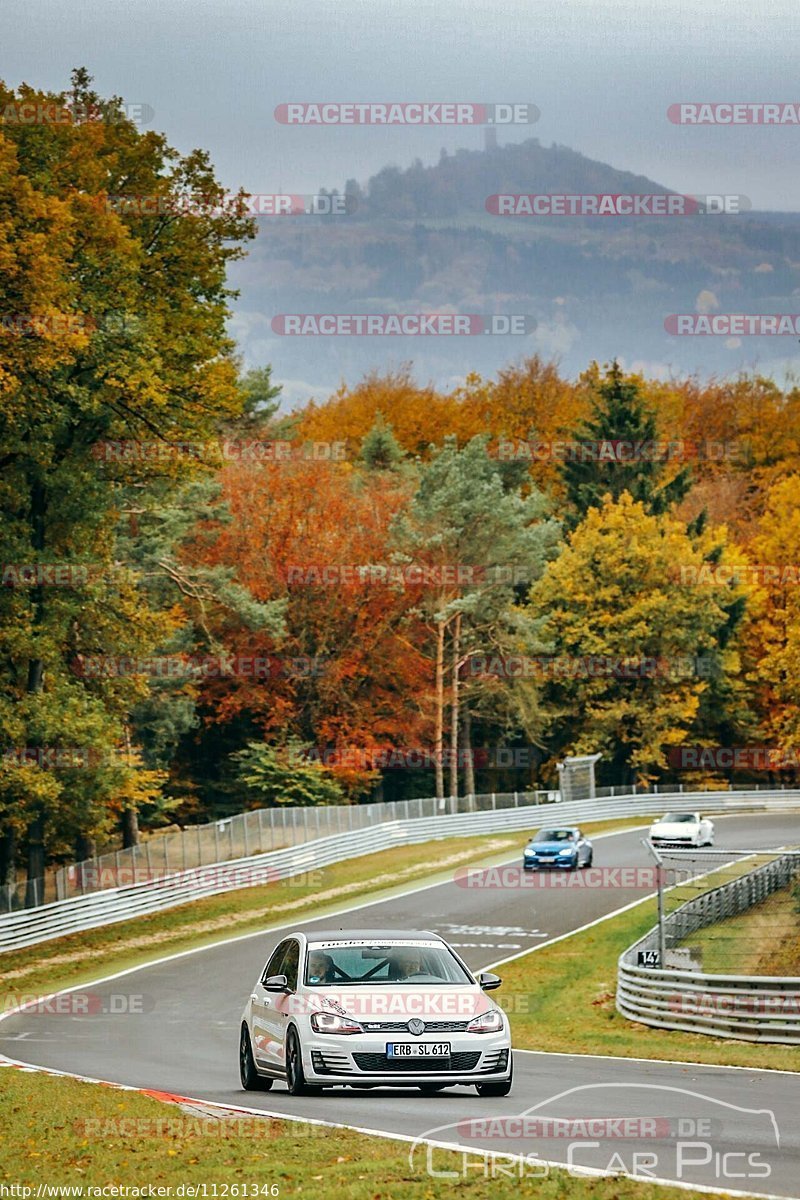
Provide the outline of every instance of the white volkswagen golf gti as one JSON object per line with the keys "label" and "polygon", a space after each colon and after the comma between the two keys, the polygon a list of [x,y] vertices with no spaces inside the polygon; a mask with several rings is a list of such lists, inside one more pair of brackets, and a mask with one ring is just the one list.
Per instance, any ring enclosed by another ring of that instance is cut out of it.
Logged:
{"label": "white volkswagen golf gti", "polygon": [[475,977],[445,940],[430,932],[306,930],[290,934],[277,946],[252,990],[241,1020],[239,1055],[241,1083],[245,1090],[268,1090],[276,1079],[285,1081],[291,1095],[319,1093],[324,1087],[347,1086],[358,1088],[412,1086],[430,1094],[452,1085],[474,1085],[481,1096],[507,1096],[513,1083],[510,1031],[506,1014],[484,994],[500,986],[500,978],[488,972]]}

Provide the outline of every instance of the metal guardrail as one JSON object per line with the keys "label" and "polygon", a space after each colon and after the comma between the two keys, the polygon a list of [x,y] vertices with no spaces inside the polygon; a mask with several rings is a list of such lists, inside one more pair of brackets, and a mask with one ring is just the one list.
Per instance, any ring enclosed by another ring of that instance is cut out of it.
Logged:
{"label": "metal guardrail", "polygon": [[[139,845],[107,852],[82,861],[52,869],[44,878],[0,886],[0,914],[84,895],[126,883],[152,878],[154,874],[183,871],[261,854],[388,821],[503,809],[533,804],[551,803],[562,798],[557,791],[542,790],[489,793],[439,799],[429,797],[358,805],[307,806],[260,808],[169,833],[160,833],[143,839]],[[596,789],[594,798],[611,798],[628,795],[657,794],[667,796],[683,794],[683,783],[662,783],[649,788],[616,786]],[[744,788],[748,793],[762,790],[761,786]]]}
{"label": "metal guardrail", "polygon": [[[641,967],[636,964],[639,952],[659,949],[659,931],[657,926],[623,952],[618,963],[617,1009],[626,1018],[656,1027],[748,1041],[800,1044],[800,978],[709,974],[686,969]],[[789,884],[800,872],[800,855],[793,853],[780,856],[731,881],[714,888],[686,902],[664,918],[665,942],[670,949],[698,930],[742,912]]]}
{"label": "metal guardrail", "polygon": [[[532,804],[510,808],[390,821],[359,830],[311,840],[301,845],[199,869],[168,873],[128,887],[118,887],[0,916],[0,953],[145,915],[241,887],[261,885],[322,868],[340,861],[396,847],[449,837],[532,828],[535,808]],[[670,797],[670,808],[691,811],[702,805],[706,811],[776,811],[800,807],[800,791],[758,792],[702,792]],[[573,822],[662,813],[664,806],[662,795],[629,795],[619,797],[547,804],[548,819]]]}
{"label": "metal guardrail", "polygon": [[558,792],[522,791],[435,799],[430,797],[359,805],[281,806],[251,810],[174,832],[157,834],[143,839],[138,845],[101,854],[50,871],[45,878],[0,886],[0,914],[105,890],[121,883],[133,883],[162,874],[228,862],[301,844],[330,835],[345,833],[388,821],[462,812],[485,811],[543,803],[558,799]]}

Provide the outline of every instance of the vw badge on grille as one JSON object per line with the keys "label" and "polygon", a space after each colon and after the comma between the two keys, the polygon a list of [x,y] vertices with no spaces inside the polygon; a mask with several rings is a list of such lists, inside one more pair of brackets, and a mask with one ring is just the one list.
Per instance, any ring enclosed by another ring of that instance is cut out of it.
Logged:
{"label": "vw badge on grille", "polygon": [[421,1035],[425,1029],[425,1024],[422,1020],[415,1018],[408,1021],[407,1027],[409,1032],[417,1036]]}

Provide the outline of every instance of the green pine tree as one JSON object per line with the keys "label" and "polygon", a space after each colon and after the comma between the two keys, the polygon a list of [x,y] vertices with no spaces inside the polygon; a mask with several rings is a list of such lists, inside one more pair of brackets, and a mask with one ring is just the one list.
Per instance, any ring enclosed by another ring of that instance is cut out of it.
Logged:
{"label": "green pine tree", "polygon": [[[660,440],[654,415],[644,403],[636,380],[625,376],[615,360],[597,386],[592,415],[573,432],[572,441],[581,444],[584,450],[569,455],[561,466],[568,504],[566,523],[573,528],[579,524],[590,508],[600,508],[606,494],[616,501],[626,492],[650,513],[657,516],[668,511],[686,495],[691,485],[690,471],[684,468],[673,474],[669,474],[669,463],[661,459],[656,447]],[[630,444],[634,451],[625,457],[619,443]]]}
{"label": "green pine tree", "polygon": [[393,432],[391,425],[386,422],[382,413],[378,412],[371,428],[364,438],[361,445],[360,458],[369,470],[394,470],[404,458],[404,452]]}

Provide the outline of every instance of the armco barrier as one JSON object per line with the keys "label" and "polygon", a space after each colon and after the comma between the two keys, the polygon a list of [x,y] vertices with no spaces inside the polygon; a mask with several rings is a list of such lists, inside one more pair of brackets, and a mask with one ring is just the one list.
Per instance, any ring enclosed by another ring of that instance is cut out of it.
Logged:
{"label": "armco barrier", "polygon": [[[544,811],[548,823],[574,822],[663,813],[665,805],[664,795],[643,794],[535,806],[390,821],[353,831],[312,840],[295,847],[238,859],[233,862],[175,873],[134,885],[110,889],[0,916],[0,953],[155,912],[236,888],[274,881],[318,869],[340,861],[404,845],[448,837],[529,829],[540,823]],[[800,791],[782,791],[685,793],[667,798],[672,810],[718,812],[729,810],[747,812],[778,811],[800,807]]]}
{"label": "armco barrier", "polygon": [[[800,1044],[800,978],[706,974],[686,969],[640,967],[635,965],[639,951],[658,949],[660,932],[656,926],[619,956],[616,1007],[624,1017],[652,1026],[739,1040]],[[665,944],[671,948],[696,931],[745,910],[790,883],[800,872],[800,855],[782,855],[729,882],[695,897],[665,917]]]}
{"label": "armco barrier", "polygon": [[[345,833],[389,821],[496,810],[585,798],[577,795],[565,797],[554,791],[491,792],[438,798],[431,797],[341,805],[267,807],[222,817],[209,822],[144,838],[138,845],[94,855],[90,858],[49,870],[43,877],[0,885],[0,914],[81,896],[113,886],[115,878],[135,880],[233,861],[294,846],[331,835]],[[651,787],[603,787],[593,792],[593,798],[648,794],[683,794],[684,784],[664,782]],[[747,792],[760,791],[762,786],[746,788]],[[728,790],[739,790],[729,783]]]}
{"label": "armco barrier", "polygon": [[[278,806],[229,815],[204,824],[188,826],[182,830],[145,838],[139,844],[125,849],[118,849],[49,871],[43,878],[0,886],[0,915],[21,908],[32,907],[104,890],[115,876],[132,880],[208,866],[284,849],[334,834],[346,833],[388,821],[509,808],[550,802],[560,798],[556,792],[538,791],[483,794],[440,798],[429,797],[356,805]],[[607,789],[609,795],[625,794],[624,787]]]}

